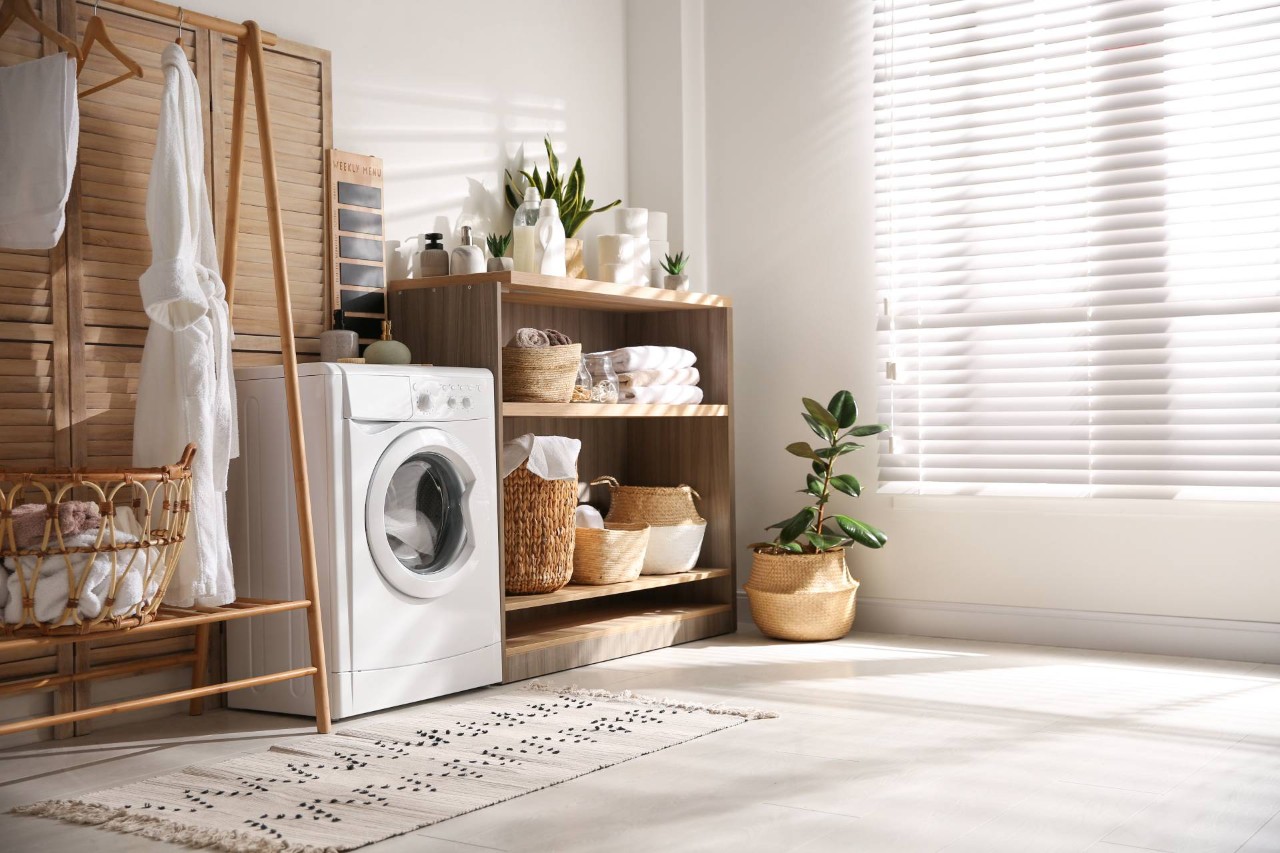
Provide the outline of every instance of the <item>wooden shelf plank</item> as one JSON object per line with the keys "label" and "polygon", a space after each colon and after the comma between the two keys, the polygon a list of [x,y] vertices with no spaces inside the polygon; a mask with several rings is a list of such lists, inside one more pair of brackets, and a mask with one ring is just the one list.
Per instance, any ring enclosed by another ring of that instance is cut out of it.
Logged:
{"label": "wooden shelf plank", "polygon": [[506,611],[522,610],[594,598],[620,595],[632,592],[699,581],[731,575],[730,568],[717,569],[702,569],[674,574],[643,576],[634,581],[604,585],[589,585],[571,584],[553,593],[519,596],[506,596],[504,606]]}
{"label": "wooden shelf plank", "polygon": [[569,614],[525,626],[507,635],[506,656],[511,657],[570,644],[577,644],[596,639],[667,626],[674,627],[683,622],[732,612],[732,605],[726,604],[673,606],[639,609],[622,606],[601,611]]}
{"label": "wooden shelf plank", "polygon": [[728,415],[728,406],[720,404],[682,405],[635,404],[549,403],[523,403],[503,402],[502,413],[504,417],[612,418],[665,417],[724,417]]}
{"label": "wooden shelf plank", "polygon": [[392,281],[389,285],[390,292],[449,286],[472,286],[498,283],[502,285],[503,300],[512,303],[626,312],[727,308],[732,304],[729,298],[714,294],[669,291],[650,287],[624,285],[588,280],[507,271],[466,275],[432,277]]}

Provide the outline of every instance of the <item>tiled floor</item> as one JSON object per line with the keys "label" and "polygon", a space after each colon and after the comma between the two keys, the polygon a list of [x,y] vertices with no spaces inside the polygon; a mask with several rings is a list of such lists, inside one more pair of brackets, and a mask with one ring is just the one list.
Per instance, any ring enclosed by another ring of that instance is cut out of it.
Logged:
{"label": "tiled floor", "polygon": [[[739,635],[646,654],[555,676],[546,680],[701,701],[748,705],[777,711],[781,717],[741,726],[366,848],[374,853],[472,853],[485,849],[517,851],[859,851],[1058,851],[1251,853],[1280,852],[1280,666],[863,634],[829,645],[776,644],[745,628]],[[219,711],[199,720],[181,717],[0,754],[0,807],[67,795],[265,746],[307,733],[297,719]],[[0,850],[91,850],[95,853],[173,849],[159,843],[36,819],[2,815]]]}

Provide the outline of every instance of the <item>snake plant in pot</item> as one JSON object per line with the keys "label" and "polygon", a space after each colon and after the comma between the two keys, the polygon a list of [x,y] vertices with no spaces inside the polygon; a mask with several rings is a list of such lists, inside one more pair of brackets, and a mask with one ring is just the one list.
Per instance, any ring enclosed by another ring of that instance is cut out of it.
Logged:
{"label": "snake plant in pot", "polygon": [[589,217],[615,207],[621,203],[620,198],[596,209],[594,200],[585,197],[585,175],[581,158],[577,158],[573,166],[567,173],[561,174],[560,163],[549,137],[544,137],[544,143],[549,164],[545,175],[541,174],[537,166],[531,172],[522,170],[514,177],[510,171],[505,172],[504,196],[509,207],[515,211],[520,205],[527,187],[534,186],[542,200],[555,199],[566,238],[566,267],[570,278],[586,278],[582,240],[575,235]]}
{"label": "snake plant in pot", "polygon": [[832,491],[858,498],[862,487],[852,474],[836,474],[838,460],[864,446],[850,439],[877,435],[888,428],[882,424],[857,425],[857,405],[850,391],[841,390],[825,406],[813,399],[803,398],[805,423],[821,441],[816,447],[805,441],[788,444],[786,452],[809,461],[810,467],[802,493],[810,502],[794,515],[769,527],[779,532],[772,541],[753,544],[752,575],[745,587],[755,622],[765,635],[779,639],[808,641],[838,639],[852,628],[858,582],[853,578],[845,560],[845,549],[854,544],[876,549],[885,546],[887,535],[871,525],[831,510]]}

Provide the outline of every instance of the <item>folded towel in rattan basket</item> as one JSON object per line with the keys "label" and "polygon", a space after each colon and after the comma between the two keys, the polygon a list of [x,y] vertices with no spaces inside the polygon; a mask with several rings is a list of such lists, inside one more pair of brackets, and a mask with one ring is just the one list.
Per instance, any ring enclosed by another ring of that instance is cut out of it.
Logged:
{"label": "folded towel in rattan basket", "polygon": [[[4,608],[4,622],[14,625],[23,621],[23,579],[29,589],[34,585],[34,617],[41,622],[56,622],[67,607],[73,583],[78,586],[87,571],[88,576],[78,600],[78,611],[82,618],[91,619],[99,615],[111,590],[112,578],[112,558],[110,552],[50,554],[41,560],[36,555],[4,559],[5,568],[12,572],[6,579],[7,597]],[[117,552],[115,572],[121,574],[112,608],[112,614],[123,614],[144,598],[143,584],[148,568],[157,558],[152,548],[152,553],[128,549]],[[92,548],[97,544],[99,532],[91,531],[63,539],[67,548]],[[104,543],[113,541],[117,544],[136,542],[135,537],[118,530],[112,541],[110,533],[104,534]],[[157,571],[149,585],[149,593],[154,595],[160,578]]]}

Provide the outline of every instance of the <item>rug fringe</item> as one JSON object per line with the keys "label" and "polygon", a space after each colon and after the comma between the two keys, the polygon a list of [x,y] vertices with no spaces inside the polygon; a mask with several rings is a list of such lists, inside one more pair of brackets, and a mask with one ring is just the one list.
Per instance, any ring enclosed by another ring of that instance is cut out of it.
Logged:
{"label": "rug fringe", "polygon": [[49,800],[12,808],[12,814],[55,819],[70,823],[86,825],[123,834],[128,834],[159,841],[185,845],[190,848],[219,850],[228,853],[339,853],[338,848],[303,845],[291,845],[247,835],[234,830],[221,831],[178,824],[168,820],[81,801],[63,800]]}
{"label": "rug fringe", "polygon": [[557,695],[625,701],[646,705],[653,705],[691,711],[698,711],[716,715],[728,715],[741,717],[747,720],[759,720],[778,718],[778,713],[759,709],[686,702],[665,698],[650,697],[627,690],[616,692],[599,689],[581,688],[575,685],[567,687],[559,687],[535,680],[526,687],[529,691],[552,693]]}

